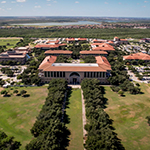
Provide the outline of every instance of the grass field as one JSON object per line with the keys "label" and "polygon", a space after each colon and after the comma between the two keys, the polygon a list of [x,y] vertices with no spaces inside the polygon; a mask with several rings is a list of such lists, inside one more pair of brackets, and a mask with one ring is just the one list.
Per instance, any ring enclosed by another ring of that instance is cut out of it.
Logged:
{"label": "grass field", "polygon": [[[16,140],[20,141],[22,145],[21,149],[24,149],[24,146],[32,139],[32,135],[30,134],[30,130],[34,123],[37,115],[39,114],[39,112],[43,105],[48,92],[47,91],[47,87],[26,87],[28,88],[22,87],[24,88],[18,88],[19,91],[23,89],[27,91],[27,94],[30,94],[30,97],[23,98],[25,97],[11,95],[11,97],[4,97],[0,96],[0,129],[5,132],[6,132],[6,134],[10,136],[14,136]],[[13,90],[10,90],[10,93],[13,93]]]}
{"label": "grass field", "polygon": [[73,89],[71,95],[71,97],[69,99],[69,104],[67,110],[66,108],[66,112],[70,119],[70,123],[67,126],[71,132],[70,138],[70,142],[69,145],[68,150],[83,150],[83,134],[82,117],[82,107],[81,94],[81,90],[79,89]]}
{"label": "grass field", "polygon": [[[0,46],[4,46],[5,45],[7,49],[13,48],[16,44],[18,41],[19,43],[19,39],[0,39]],[[9,43],[9,45],[6,44]]]}
{"label": "grass field", "polygon": [[149,143],[150,137],[150,126],[148,126],[147,121],[145,118],[146,116],[150,115],[150,87],[146,84],[141,84],[141,89],[144,94],[132,95],[128,93],[125,93],[125,97],[122,97],[118,96],[118,94],[111,91],[110,87],[106,86],[105,85],[106,92],[105,97],[108,98],[108,104],[106,110],[106,111],[110,116],[110,118],[114,120],[113,126],[116,128],[116,133],[118,133],[118,137],[121,139],[123,144],[126,149],[127,150],[146,150],[150,149],[150,141]]}

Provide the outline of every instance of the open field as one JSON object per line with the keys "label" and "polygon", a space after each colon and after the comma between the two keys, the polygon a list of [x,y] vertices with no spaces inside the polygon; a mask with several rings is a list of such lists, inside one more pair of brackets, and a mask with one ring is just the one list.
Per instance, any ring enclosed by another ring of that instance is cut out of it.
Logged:
{"label": "open field", "polygon": [[[0,46],[4,46],[5,45],[7,49],[12,48],[16,45],[17,41],[18,43],[20,39],[16,38],[0,38]],[[9,43],[9,44],[8,45],[8,43]]]}
{"label": "open field", "polygon": [[[47,89],[47,87],[28,87],[26,88],[24,87],[16,89],[19,91],[23,89],[27,91],[27,94],[30,94],[30,97],[26,97],[18,96],[11,95],[11,97],[4,97],[0,96],[0,121],[0,129],[5,132],[6,132],[6,134],[10,136],[14,136],[16,140],[20,141],[22,145],[21,149],[24,149],[24,147],[32,138],[32,134],[31,136],[30,130],[34,123],[36,118],[37,115],[38,117],[39,112],[43,105],[48,92]],[[10,90],[10,93],[13,93],[13,90]]]}
{"label": "open field", "polygon": [[83,150],[83,135],[82,118],[82,107],[81,94],[81,90],[79,89],[73,89],[70,97],[69,100],[68,108],[66,109],[66,113],[70,119],[70,123],[67,126],[71,132],[70,138],[70,142],[69,145],[68,150]]}
{"label": "open field", "polygon": [[145,117],[150,115],[150,87],[146,84],[141,84],[141,89],[144,94],[133,95],[126,93],[125,92],[125,97],[121,97],[116,93],[112,92],[109,86],[105,86],[106,92],[105,97],[108,98],[108,105],[106,109],[106,111],[110,116],[110,118],[114,120],[113,126],[116,128],[116,133],[118,133],[118,137],[121,139],[123,144],[126,149],[127,150],[148,150],[150,147],[150,141],[149,143],[150,137],[150,126],[148,126],[147,121]]}

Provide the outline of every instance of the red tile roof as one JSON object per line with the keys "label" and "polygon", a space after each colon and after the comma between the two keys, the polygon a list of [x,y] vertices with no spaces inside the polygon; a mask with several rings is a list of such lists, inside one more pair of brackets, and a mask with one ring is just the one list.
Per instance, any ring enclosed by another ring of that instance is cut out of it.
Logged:
{"label": "red tile roof", "polygon": [[109,54],[105,51],[80,51],[80,54]]}
{"label": "red tile roof", "polygon": [[126,55],[128,56],[124,56],[122,57],[126,60],[150,60],[150,55],[143,53],[134,53],[136,54]]}
{"label": "red tile roof", "polygon": [[106,70],[111,70],[111,66],[106,57],[102,56],[103,57],[98,56],[96,57],[95,58],[100,67],[103,68],[108,69]]}
{"label": "red tile roof", "polygon": [[54,45],[46,44],[38,44],[34,47],[37,48],[44,48],[42,47],[49,48],[58,48],[59,46],[59,44],[55,45],[57,44]]}
{"label": "red tile roof", "polygon": [[46,42],[47,44],[52,43],[58,44],[59,42],[59,40],[55,40],[57,41],[48,41]]}
{"label": "red tile roof", "polygon": [[78,38],[79,41],[87,41],[87,38]]}
{"label": "red tile roof", "polygon": [[120,39],[120,41],[127,41],[127,39]]}
{"label": "red tile roof", "polygon": [[49,50],[44,52],[46,53],[44,54],[72,54],[72,51],[64,50]]}
{"label": "red tile roof", "polygon": [[108,41],[108,43],[113,44],[115,43],[112,41]]}
{"label": "red tile roof", "polygon": [[66,44],[64,43],[62,44],[57,44],[53,45],[49,44],[38,44],[34,47],[37,48],[57,48],[61,46],[66,46]]}
{"label": "red tile roof", "polygon": [[116,49],[112,48],[114,47],[109,44],[105,43],[94,43],[90,45],[98,45],[98,47],[93,47],[93,50],[98,51],[96,50],[101,51],[99,50],[108,51],[114,51]]}
{"label": "red tile roof", "polygon": [[75,38],[67,38],[64,40],[69,41],[75,41]]}
{"label": "red tile roof", "polygon": [[52,65],[56,60],[57,57],[55,56],[47,56],[43,61],[39,67],[40,70],[47,71],[65,71],[74,72],[74,71],[81,72],[107,72],[107,70],[111,70],[111,66],[109,66],[109,63],[105,57],[100,58],[100,56],[97,56],[96,58],[98,66],[89,66],[91,65],[87,66],[82,65],[80,66],[54,66]]}

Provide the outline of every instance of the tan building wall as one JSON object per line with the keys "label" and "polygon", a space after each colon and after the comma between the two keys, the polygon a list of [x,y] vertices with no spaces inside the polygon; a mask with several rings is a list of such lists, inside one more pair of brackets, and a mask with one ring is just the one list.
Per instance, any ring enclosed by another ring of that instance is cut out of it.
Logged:
{"label": "tan building wall", "polygon": [[84,78],[95,78],[99,79],[102,84],[108,84],[109,82],[107,81],[108,77],[106,76],[106,72],[86,72],[86,76],[85,77],[85,72],[64,72],[65,74],[65,76],[63,76],[63,71],[62,73],[60,72],[55,72],[55,76],[53,71],[53,75],[52,77],[51,74],[52,72],[40,72],[39,75],[40,79],[41,77],[42,83],[49,83],[50,80],[54,78],[63,78],[67,80],[68,84],[80,84]]}

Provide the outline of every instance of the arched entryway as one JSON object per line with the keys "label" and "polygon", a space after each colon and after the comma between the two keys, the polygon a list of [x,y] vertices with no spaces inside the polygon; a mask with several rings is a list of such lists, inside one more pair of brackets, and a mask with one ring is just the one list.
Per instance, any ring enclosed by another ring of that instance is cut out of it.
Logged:
{"label": "arched entryway", "polygon": [[72,72],[69,77],[70,79],[70,84],[79,84],[80,82],[80,77],[79,73],[75,72]]}

